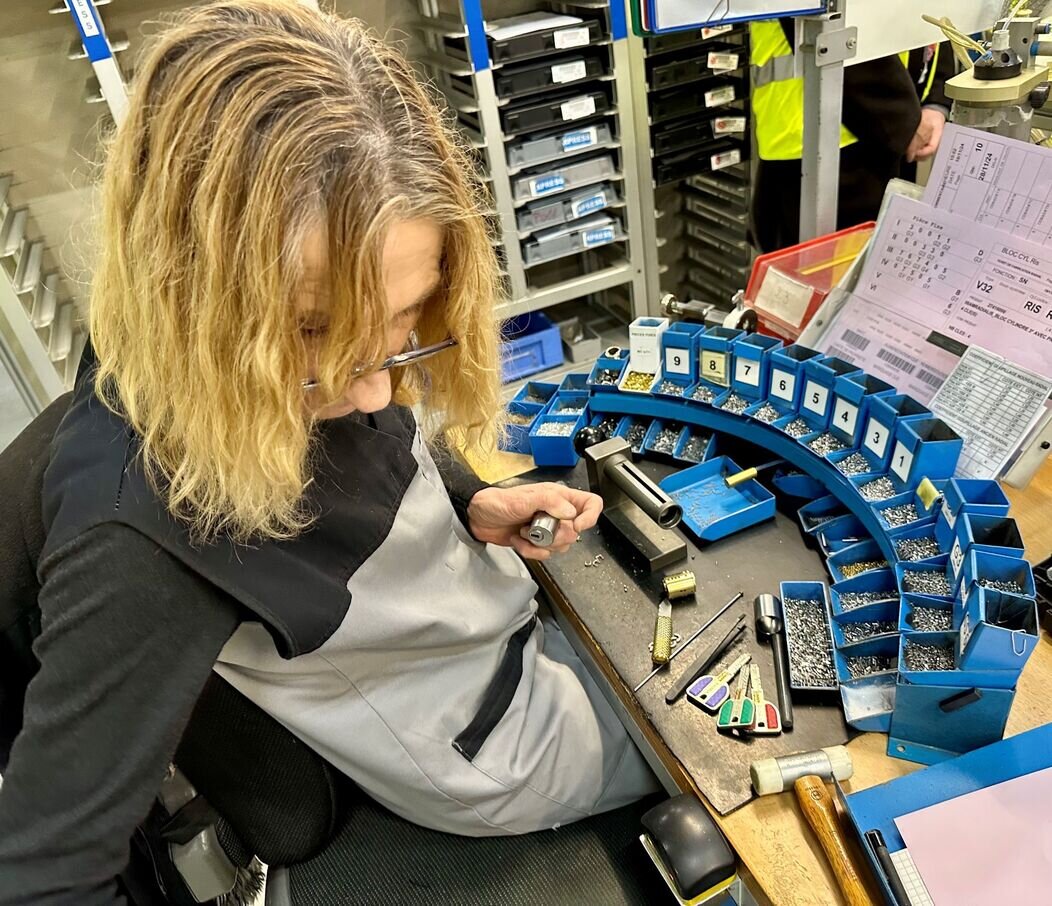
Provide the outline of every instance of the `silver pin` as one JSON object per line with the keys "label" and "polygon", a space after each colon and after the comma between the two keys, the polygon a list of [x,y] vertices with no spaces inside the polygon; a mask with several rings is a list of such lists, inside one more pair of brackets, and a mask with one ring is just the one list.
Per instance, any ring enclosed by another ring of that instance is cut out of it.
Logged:
{"label": "silver pin", "polygon": [[882,519],[888,526],[893,528],[903,526],[915,521],[919,518],[919,514],[914,503],[907,503],[887,508],[880,513]]}
{"label": "silver pin", "polygon": [[858,679],[871,674],[892,669],[895,665],[896,658],[884,656],[872,655],[868,656],[845,657],[845,662],[851,679]]}
{"label": "silver pin", "polygon": [[823,456],[829,453],[841,451],[847,449],[847,445],[842,441],[830,433],[826,432],[811,440],[808,444],[808,448],[817,454]]}
{"label": "silver pin", "polygon": [[892,590],[887,591],[845,592],[839,595],[841,606],[844,611],[852,610],[879,601],[889,600],[897,597],[897,593]]}
{"label": "silver pin", "polygon": [[924,632],[950,631],[952,627],[952,612],[948,609],[913,605],[911,612],[911,624],[914,630]]}
{"label": "silver pin", "polygon": [[955,670],[955,665],[953,647],[940,645],[924,644],[910,641],[906,641],[904,645],[904,658],[907,669],[914,671],[938,671]]}
{"label": "silver pin", "polygon": [[658,393],[677,396],[682,396],[686,388],[683,385],[668,379],[664,379],[657,389]]}
{"label": "silver pin", "polygon": [[754,418],[762,422],[769,424],[773,422],[779,418],[781,414],[769,401],[759,408],[753,415]]}
{"label": "silver pin", "polygon": [[896,495],[898,490],[892,481],[885,475],[859,486],[859,494],[866,500],[872,502],[885,500]]}
{"label": "silver pin", "polygon": [[703,383],[696,388],[692,395],[692,399],[706,403],[711,403],[715,397],[715,392]]}
{"label": "silver pin", "polygon": [[740,415],[751,404],[748,400],[736,392],[732,392],[723,403],[720,408],[724,411],[728,411]]}
{"label": "silver pin", "polygon": [[842,474],[850,476],[864,474],[873,471],[874,467],[862,452],[856,452],[836,463],[837,468]]}
{"label": "silver pin", "polygon": [[789,660],[792,685],[801,688],[832,688],[838,685],[824,603],[819,600],[784,598],[782,602],[789,643]]}
{"label": "silver pin", "polygon": [[914,593],[933,596],[947,597],[952,595],[952,590],[944,572],[939,570],[904,570],[903,575],[903,585],[905,590]]}
{"label": "silver pin", "polygon": [[783,429],[785,433],[794,438],[799,438],[810,433],[814,430],[808,422],[802,418],[797,418],[787,424]]}
{"label": "silver pin", "polygon": [[938,545],[933,536],[919,538],[901,539],[895,543],[897,558],[902,561],[915,562],[939,556],[940,552]]}
{"label": "silver pin", "polygon": [[875,636],[896,632],[898,624],[894,621],[864,621],[856,623],[845,623],[841,625],[841,633],[846,644],[853,644]]}

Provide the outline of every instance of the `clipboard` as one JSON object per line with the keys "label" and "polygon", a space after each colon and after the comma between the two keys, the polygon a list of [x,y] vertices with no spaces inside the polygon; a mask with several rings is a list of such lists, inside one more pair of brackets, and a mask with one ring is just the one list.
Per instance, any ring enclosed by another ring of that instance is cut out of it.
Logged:
{"label": "clipboard", "polygon": [[640,23],[644,34],[659,34],[726,24],[733,24],[753,20],[816,14],[826,12],[825,0],[745,0],[630,0],[633,11],[633,29],[636,29],[636,8],[638,3]]}
{"label": "clipboard", "polygon": [[[896,818],[932,805],[1047,768],[1052,767],[1052,722],[966,754],[871,788],[846,795],[846,809],[859,840],[864,840],[865,831],[875,829],[882,832],[890,855],[905,851],[905,843],[895,823]],[[891,903],[891,894],[874,853],[863,843],[862,848],[881,887]]]}

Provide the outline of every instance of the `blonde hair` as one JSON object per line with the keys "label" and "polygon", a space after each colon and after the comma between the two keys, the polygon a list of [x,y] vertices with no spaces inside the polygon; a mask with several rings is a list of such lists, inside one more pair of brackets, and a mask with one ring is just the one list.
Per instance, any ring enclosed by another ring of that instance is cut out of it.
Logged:
{"label": "blonde hair", "polygon": [[423,344],[454,336],[460,345],[396,379],[396,403],[423,402],[445,435],[473,453],[491,449],[500,404],[496,304],[498,271],[482,207],[485,197],[469,155],[445,120],[445,113],[399,52],[386,45],[357,21],[338,18],[288,0],[230,0],[186,11],[157,41],[140,65],[127,118],[115,132],[105,166],[101,199],[100,250],[92,287],[91,336],[99,363],[95,392],[126,418],[141,438],[141,457],[152,482],[199,540],[223,533],[238,539],[291,537],[311,523],[302,495],[310,479],[315,426],[304,411],[302,385],[308,362],[293,300],[304,279],[301,248],[312,227],[327,234],[330,310],[313,373],[332,400],[346,387],[357,363],[383,359],[388,311],[381,264],[385,234],[393,222],[420,217],[439,223],[444,235],[441,287],[416,328]]}

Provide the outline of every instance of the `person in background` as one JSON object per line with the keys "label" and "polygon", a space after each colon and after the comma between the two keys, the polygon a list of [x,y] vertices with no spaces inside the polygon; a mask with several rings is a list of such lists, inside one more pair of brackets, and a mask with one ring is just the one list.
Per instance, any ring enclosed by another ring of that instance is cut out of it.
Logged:
{"label": "person in background", "polygon": [[[500,421],[499,271],[485,221],[486,195],[447,114],[404,57],[361,25],[289,0],[231,0],[188,8],[140,62],[128,114],[111,141],[101,192],[100,250],[92,285],[91,342],[45,473],[42,508],[47,537],[37,568],[41,630],[32,649],[41,664],[26,693],[23,729],[14,742],[0,792],[0,903],[93,906],[123,902],[117,877],[128,861],[129,840],[149,809],[202,688],[213,670],[394,813],[427,827],[473,837],[545,830],[632,802],[660,787],[603,694],[556,625],[539,618],[535,586],[522,560],[562,552],[597,521],[603,502],[596,495],[549,482],[506,489],[486,486],[456,462],[442,437],[485,457]],[[527,538],[528,525],[540,509],[560,520],[552,550],[536,549]]]}
{"label": "person in background", "polygon": [[[837,216],[837,230],[876,219],[888,181],[896,177],[915,179],[917,163],[935,155],[951,108],[945,93],[945,82],[955,74],[955,60],[948,44],[936,44],[905,53],[845,67],[840,150],[840,179]],[[794,76],[794,19],[751,22],[752,94],[753,121],[759,159],[752,194],[751,221],[754,243],[765,253],[796,244],[799,240],[801,160],[803,151],[804,79]]]}

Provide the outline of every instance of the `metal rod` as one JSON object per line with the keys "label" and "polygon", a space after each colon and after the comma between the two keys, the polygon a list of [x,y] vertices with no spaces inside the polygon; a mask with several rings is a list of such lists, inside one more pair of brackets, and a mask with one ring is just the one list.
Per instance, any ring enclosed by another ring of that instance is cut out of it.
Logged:
{"label": "metal rod", "polygon": [[667,667],[669,663],[683,651],[703,632],[723,615],[739,600],[743,597],[743,592],[739,591],[739,593],[722,606],[719,611],[697,630],[692,634],[678,647],[672,653],[667,663],[656,668],[632,690],[635,694],[658,673]]}

